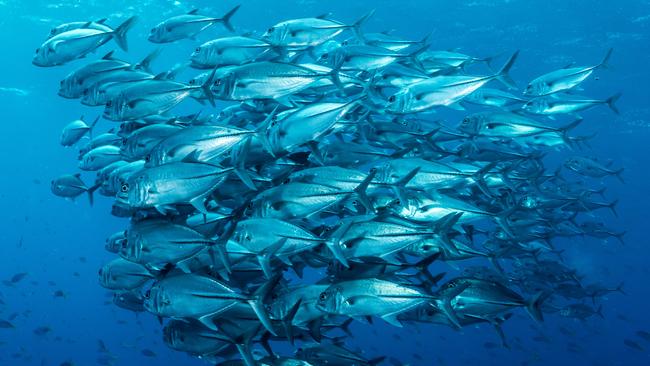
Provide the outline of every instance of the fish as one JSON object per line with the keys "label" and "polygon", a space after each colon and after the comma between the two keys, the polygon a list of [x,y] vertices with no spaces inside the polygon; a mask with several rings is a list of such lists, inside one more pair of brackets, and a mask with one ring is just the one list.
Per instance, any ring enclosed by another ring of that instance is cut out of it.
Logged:
{"label": "fish", "polygon": [[187,38],[195,38],[201,32],[215,24],[220,23],[230,31],[234,33],[234,28],[230,21],[233,15],[236,13],[240,6],[238,5],[219,18],[209,17],[198,14],[198,9],[194,9],[183,15],[180,15],[169,18],[152,28],[149,35],[148,40],[154,43],[168,43]]}
{"label": "fish", "polygon": [[222,37],[206,42],[195,48],[190,57],[190,66],[197,69],[212,69],[217,67],[230,66],[238,66],[246,63],[252,60],[261,60],[265,57],[273,57],[274,53],[271,45],[261,40],[249,37],[236,36],[230,37]]}
{"label": "fish", "polygon": [[131,17],[126,20],[119,26],[113,30],[89,28],[80,28],[72,29],[59,33],[42,44],[36,51],[32,61],[34,65],[42,67],[49,67],[62,65],[76,59],[82,58],[94,51],[101,46],[113,39],[121,49],[127,51],[128,47],[126,38],[126,34],[133,26],[138,17]]}
{"label": "fish", "polygon": [[575,114],[599,105],[607,105],[614,113],[619,114],[618,109],[615,104],[621,96],[621,92],[614,95],[604,100],[597,100],[585,98],[580,98],[573,96],[562,96],[555,94],[549,96],[534,98],[524,104],[521,108],[529,113],[537,115],[552,116],[560,114]]}
{"label": "fish", "polygon": [[577,67],[573,66],[569,66],[563,69],[553,71],[536,78],[529,83],[524,91],[524,95],[532,96],[536,97],[548,95],[559,92],[569,90],[574,88],[585,80],[596,70],[602,68],[608,68],[608,62],[614,49],[609,49],[601,62],[598,65]]}
{"label": "fish", "polygon": [[[549,343],[554,339],[537,325],[549,317],[597,321],[609,313],[605,299],[627,293],[623,281],[616,285],[601,283],[564,255],[578,236],[593,244],[612,239],[623,243],[626,229],[600,217],[599,209],[617,210],[609,176],[623,177],[621,163],[602,162],[576,149],[595,142],[580,114],[602,104],[618,113],[619,92],[606,99],[576,95],[583,81],[608,66],[611,50],[600,65],[561,69],[535,78],[521,95],[510,72],[525,65],[515,50],[497,71],[491,69],[500,53],[484,56],[431,48],[432,35],[410,39],[391,32],[368,32],[372,10],[350,24],[327,15],[279,20],[257,31],[208,35],[208,28],[219,23],[232,33],[237,6],[218,18],[194,11],[160,20],[146,37],[150,48],[139,61],[113,51],[89,57],[113,39],[123,51],[134,17],[113,30],[104,19],[55,25],[32,61],[37,67],[75,63],[58,85],[57,97],[103,111],[101,116],[113,125],[86,122],[83,117],[63,127],[60,145],[79,148],[77,171],[53,179],[52,194],[70,200],[86,194],[102,201],[113,216],[129,219],[104,240],[106,259],[97,273],[98,285],[107,291],[103,303],[131,312],[151,314],[159,320],[164,346],[217,365],[379,365],[386,359],[379,348],[352,349],[352,336],[380,337],[383,322],[423,337],[423,326],[443,326],[457,330],[490,326],[502,342],[480,341],[487,354],[495,358],[501,346],[528,352],[530,342]],[[414,340],[415,351],[403,352],[404,361],[389,357],[391,364],[426,363],[423,340]],[[525,312],[536,323],[510,339],[508,323]],[[117,360],[100,340],[95,362],[107,366]],[[644,349],[637,341],[650,339],[643,330],[622,341],[627,348]],[[0,321],[0,327],[10,329],[26,312],[17,312]],[[84,267],[96,261],[84,252],[67,258]],[[156,358],[162,351],[144,346],[137,348],[142,357]],[[27,276],[25,272],[3,281],[10,291]],[[162,54],[158,45],[173,43],[186,51]],[[68,296],[55,282],[46,283],[55,298]],[[148,334],[122,341],[122,347],[135,348]],[[567,352],[584,353],[582,346],[567,341]],[[151,64],[163,57],[167,68],[154,71]],[[120,316],[114,320],[125,330],[133,324]],[[577,332],[560,325],[562,335],[575,338]],[[395,341],[406,341],[402,334],[387,331]],[[43,337],[54,331],[48,327],[39,327]],[[365,323],[367,334],[353,325]],[[540,361],[537,354],[524,362]],[[55,343],[66,340],[54,334]],[[14,357],[25,358],[21,350]]]}
{"label": "fish", "polygon": [[608,176],[614,176],[624,183],[624,181],[621,175],[625,169],[623,168],[613,170],[593,159],[587,157],[573,156],[564,161],[564,166],[572,171],[584,176],[595,178],[602,178]]}
{"label": "fish", "polygon": [[519,53],[518,51],[512,55],[498,72],[492,75],[486,76],[435,76],[407,86],[389,97],[387,101],[387,110],[396,114],[407,114],[425,111],[438,106],[450,106],[461,101],[465,97],[476,91],[485,84],[492,80],[497,80],[502,82],[508,87],[514,87],[513,83],[508,73],[512,67]]}
{"label": "fish", "polygon": [[294,48],[317,46],[335,37],[347,29],[353,30],[356,34],[360,34],[362,25],[375,14],[373,10],[360,18],[353,24],[349,25],[333,20],[328,19],[328,14],[324,14],[313,18],[307,18],[293,19],[281,22],[269,27],[261,38],[274,46],[285,47],[296,47]]}

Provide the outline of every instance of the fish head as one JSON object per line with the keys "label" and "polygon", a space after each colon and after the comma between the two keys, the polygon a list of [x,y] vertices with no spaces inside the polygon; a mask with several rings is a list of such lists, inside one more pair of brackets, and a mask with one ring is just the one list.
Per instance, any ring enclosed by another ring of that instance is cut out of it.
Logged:
{"label": "fish head", "polygon": [[96,84],[88,88],[84,89],[82,93],[81,99],[81,103],[88,106],[95,106],[105,104],[104,102],[106,98],[106,91],[100,87],[102,84]]}
{"label": "fish head", "polygon": [[409,109],[413,102],[413,95],[409,92],[407,88],[405,88],[390,96],[387,101],[386,109],[393,112],[398,113],[409,110]]}
{"label": "fish head", "polygon": [[312,51],[314,58],[318,60],[322,58],[323,54],[328,53],[335,53],[337,49],[341,48],[345,44],[339,42],[335,40],[328,40],[322,44],[315,46]]}
{"label": "fish head", "polygon": [[126,204],[132,207],[141,207],[145,202],[146,196],[146,192],[140,192],[146,184],[142,183],[145,179],[142,175],[138,175],[130,177],[127,181],[123,181],[120,185],[119,190],[116,196],[116,201]]}
{"label": "fish head", "polygon": [[162,43],[166,42],[167,27],[164,23],[160,23],[151,29],[148,38],[149,41],[155,43]]}
{"label": "fish head", "polygon": [[89,151],[88,153],[84,154],[80,162],[79,163],[79,168],[82,170],[93,170],[93,168],[95,164],[95,160],[97,159],[96,155]]}
{"label": "fish head", "polygon": [[166,314],[166,310],[172,305],[171,298],[168,293],[163,286],[158,283],[153,285],[150,289],[145,292],[144,299],[144,306],[146,310],[154,314],[158,315],[162,315]]}
{"label": "fish head", "polygon": [[43,45],[35,50],[35,53],[32,60],[32,65],[44,67],[53,65],[50,59],[50,53],[52,53],[51,48],[46,45]]}
{"label": "fish head", "polygon": [[208,65],[213,63],[209,61],[214,59],[215,53],[220,54],[220,50],[216,50],[212,47],[197,46],[190,56],[190,63],[191,61],[190,67],[203,68]]}
{"label": "fish head", "polygon": [[122,248],[127,245],[127,240],[124,232],[119,232],[112,235],[106,239],[105,249],[109,252],[114,253],[119,253]]}
{"label": "fish head", "polygon": [[520,200],[520,206],[524,208],[530,209],[534,209],[538,207],[539,207],[540,201],[539,197],[537,197],[532,194],[528,194],[523,196]]}
{"label": "fish head", "polygon": [[526,102],[522,107],[522,109],[532,113],[542,113],[544,110],[548,108],[548,103],[546,99],[544,98],[534,98]]}
{"label": "fish head", "polygon": [[291,33],[287,24],[279,24],[269,27],[266,32],[262,36],[262,40],[272,45],[276,46],[280,46],[285,45],[289,43],[289,37]]}
{"label": "fish head", "polygon": [[107,263],[107,264],[100,268],[98,272],[99,280],[100,284],[104,287],[110,287],[111,281],[112,283],[111,268],[110,263]]}
{"label": "fish head", "polygon": [[390,211],[399,216],[406,218],[414,216],[417,212],[419,208],[419,204],[415,199],[408,197],[402,197],[393,199],[391,201],[387,202],[386,206]]}
{"label": "fish head", "polygon": [[550,89],[548,84],[544,82],[532,82],[527,85],[527,86],[523,92],[524,97],[525,96],[539,96],[547,94]]}
{"label": "fish head", "polygon": [[316,304],[316,307],[320,310],[332,314],[340,314],[344,305],[345,301],[343,294],[343,290],[340,286],[336,285],[332,285],[324,291],[319,294]]}
{"label": "fish head", "polygon": [[172,325],[176,323],[171,323],[173,324],[167,326],[163,328],[163,341],[172,348],[177,349],[182,349],[185,344],[185,335],[182,329],[178,329],[180,328]]}
{"label": "fish head", "polygon": [[582,165],[581,160],[575,157],[571,157],[567,159],[566,159],[564,163],[565,167],[571,170],[576,171],[580,170]]}
{"label": "fish head", "polygon": [[125,105],[126,105],[126,101],[124,97],[120,95],[116,98],[106,101],[105,108],[103,114],[104,118],[109,120],[118,121],[122,119],[123,114]]}
{"label": "fish head", "polygon": [[58,95],[64,98],[73,98],[77,92],[81,91],[82,80],[78,79],[73,75],[68,75],[67,77],[60,81],[59,92],[58,90]]}
{"label": "fish head", "polygon": [[482,115],[478,114],[470,115],[464,117],[461,121],[458,126],[458,130],[464,133],[471,134],[473,135],[478,133],[481,125],[484,119]]}

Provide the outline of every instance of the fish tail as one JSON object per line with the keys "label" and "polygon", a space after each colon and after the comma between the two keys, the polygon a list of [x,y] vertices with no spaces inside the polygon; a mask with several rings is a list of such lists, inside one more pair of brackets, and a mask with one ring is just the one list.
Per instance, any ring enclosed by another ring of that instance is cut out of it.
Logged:
{"label": "fish tail", "polygon": [[211,73],[209,77],[206,80],[200,87],[204,95],[208,100],[213,107],[215,106],[215,99],[214,94],[211,89],[212,84],[213,86],[215,76],[217,69],[216,67]]}
{"label": "fish tail", "polygon": [[101,185],[101,183],[98,183],[94,185],[87,190],[90,206],[93,206],[94,202],[94,193]]}
{"label": "fish tail", "polygon": [[264,305],[264,301],[274,289],[283,275],[279,274],[274,276],[256,290],[252,298],[247,301],[259,319],[261,323],[272,335],[277,336],[277,334],[273,328],[272,324],[267,311]]}
{"label": "fish tail", "polygon": [[606,206],[607,207],[610,209],[615,217],[618,217],[618,213],[617,212],[616,207],[619,201],[618,202],[618,199],[615,200]]}
{"label": "fish tail", "polygon": [[354,189],[354,193],[355,193],[359,201],[365,208],[369,212],[373,212],[374,208],[371,202],[366,193],[368,187],[374,178],[378,170],[372,170],[364,180]]}
{"label": "fish tail", "polygon": [[602,312],[602,305],[599,305],[599,306],[596,311],[596,314],[602,318],[604,319],[605,318],[603,313]]}
{"label": "fish tail", "polygon": [[293,321],[300,308],[302,301],[301,297],[289,310],[286,315],[282,318],[282,322],[285,332],[287,338],[291,345],[294,345],[294,340],[295,342],[293,331]]}
{"label": "fish tail", "polygon": [[96,117],[96,118],[89,127],[89,136],[92,140],[93,134],[93,130],[96,125],[98,122],[101,116],[102,115]]}
{"label": "fish tail", "polygon": [[161,52],[161,48],[157,48],[146,56],[145,58],[136,65],[136,67],[143,70],[147,72],[151,72],[151,68],[150,67],[151,63]]}
{"label": "fish tail", "polygon": [[256,191],[257,188],[245,167],[245,163],[250,145],[251,139],[247,138],[232,149],[231,158],[234,170],[234,172],[241,181],[251,190]]}
{"label": "fish tail", "polygon": [[232,17],[237,11],[240,7],[242,5],[238,5],[222,16],[221,20],[223,23],[224,27],[226,27],[230,32],[234,32],[235,30],[231,22],[230,21]]}
{"label": "fish tail", "polygon": [[428,267],[442,254],[439,252],[431,255],[419,261],[413,265],[417,269],[424,275],[428,282],[433,286],[437,286],[437,282],[444,276],[444,273],[438,275],[434,277],[431,273]]}
{"label": "fish tail", "polygon": [[612,173],[623,183],[625,183],[625,181],[622,176],[622,174],[624,170],[624,168],[621,168],[617,170]]}
{"label": "fish tail", "polygon": [[570,145],[575,142],[568,136],[568,131],[572,130],[578,126],[583,120],[582,118],[577,118],[577,119],[565,126],[560,128],[559,130],[561,131],[563,140],[569,145]]}
{"label": "fish tail", "polygon": [[618,115],[619,114],[620,114],[618,109],[615,104],[621,96],[623,94],[619,92],[619,93],[616,94],[610,97],[606,100],[606,102],[608,106],[612,111]]}
{"label": "fish tail", "polygon": [[278,106],[276,106],[272,112],[268,114],[264,121],[259,125],[255,131],[256,136],[260,141],[263,147],[272,157],[276,157],[273,147],[270,142],[268,138],[268,131],[271,124],[276,118]]}
{"label": "fish tail", "polygon": [[543,291],[533,296],[531,299],[526,302],[526,309],[531,317],[537,322],[543,322],[543,315],[541,310],[541,306],[544,301],[549,297],[549,294]]}
{"label": "fish tail", "polygon": [[510,70],[517,58],[519,53],[518,49],[508,60],[495,76],[497,80],[498,80],[510,89],[517,89],[517,86],[515,82],[509,74]]}
{"label": "fish tail", "polygon": [[360,18],[354,23],[353,23],[351,27],[353,30],[356,36],[359,40],[363,41],[363,34],[361,28],[364,23],[370,18],[374,15],[375,11],[374,9],[364,15]]}
{"label": "fish tail", "polygon": [[603,59],[595,68],[601,68],[608,69],[610,68],[609,64],[609,60],[613,51],[613,48],[610,48]]}
{"label": "fish tail", "polygon": [[130,30],[137,20],[137,16],[132,16],[125,21],[119,26],[114,30],[114,37],[115,41],[120,48],[125,51],[128,51],[128,46],[126,37],[126,33]]}
{"label": "fish tail", "polygon": [[627,231],[625,231],[618,233],[614,234],[614,235],[619,242],[623,245],[625,245],[625,242],[623,238]]}
{"label": "fish tail", "polygon": [[624,282],[622,282],[613,290],[619,292],[624,295],[628,295],[627,294],[624,290],[623,288],[624,284]]}

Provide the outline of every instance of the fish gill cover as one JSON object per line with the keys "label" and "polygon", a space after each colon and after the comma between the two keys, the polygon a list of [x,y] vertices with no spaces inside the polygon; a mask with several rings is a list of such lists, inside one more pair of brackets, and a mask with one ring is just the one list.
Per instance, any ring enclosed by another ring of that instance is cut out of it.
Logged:
{"label": "fish gill cover", "polygon": [[[378,318],[395,327],[412,327],[421,322],[459,329],[482,323],[494,326],[505,348],[511,344],[500,327],[516,312],[526,313],[538,324],[550,315],[581,319],[603,315],[597,299],[622,287],[591,284],[566,263],[555,238],[611,237],[623,243],[623,233],[609,228],[592,214],[595,210],[615,210],[617,200],[606,200],[604,190],[592,184],[594,178],[623,181],[622,169],[612,162],[601,162],[584,152],[592,136],[578,131],[584,123],[579,114],[587,109],[609,107],[614,114],[620,94],[602,100],[578,95],[582,83],[607,69],[614,52],[604,49],[602,59],[549,71],[526,84],[509,76],[518,65],[518,49],[491,58],[435,49],[431,35],[411,40],[393,34],[365,32],[373,10],[346,24],[327,15],[283,21],[253,34],[236,32],[237,6],[214,18],[196,10],[166,18],[152,29],[147,39],[156,45],[195,38],[210,27],[221,27],[232,33],[201,44],[172,70],[156,70],[156,60],[167,56],[157,45],[144,60],[126,60],[109,51],[101,58],[85,57],[109,46],[128,51],[129,31],[138,20],[134,16],[117,25],[106,19],[65,23],[54,28],[32,58],[35,66],[50,67],[73,63],[79,66],[61,81],[58,95],[98,108],[97,117],[74,120],[64,127],[60,142],[64,146],[80,146],[78,169],[98,173],[91,185],[77,172],[53,179],[51,192],[66,199],[99,194],[113,200],[112,214],[130,220],[124,229],[107,239],[105,248],[116,256],[99,270],[100,285],[113,292],[114,306],[159,317],[166,345],[213,363],[257,365],[373,365],[388,362],[383,355],[352,350],[345,342],[353,335],[352,320],[370,325]],[[436,112],[449,107],[466,115],[458,122],[437,119]],[[450,276],[431,269],[440,261],[460,269],[461,275]],[[189,98],[196,101],[194,114],[178,115],[176,107]],[[179,77],[188,67],[198,70],[190,81]],[[10,285],[23,279],[23,272],[8,281]],[[142,349],[143,356],[155,357],[153,350]],[[14,325],[3,320],[3,329]]]}

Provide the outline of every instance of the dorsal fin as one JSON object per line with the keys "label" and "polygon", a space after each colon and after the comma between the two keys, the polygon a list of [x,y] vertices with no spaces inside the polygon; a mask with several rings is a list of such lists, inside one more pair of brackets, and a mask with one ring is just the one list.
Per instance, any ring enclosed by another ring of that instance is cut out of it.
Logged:
{"label": "dorsal fin", "polygon": [[106,22],[107,18],[104,18],[100,19],[94,23],[100,24],[104,24]]}
{"label": "dorsal fin", "polygon": [[89,22],[84,23],[81,28],[85,28],[89,27],[92,23],[92,21],[87,21]]}
{"label": "dorsal fin", "polygon": [[186,14],[191,15],[197,15],[198,13],[198,8],[197,10],[196,8],[191,10]]}
{"label": "dorsal fin", "polygon": [[107,53],[107,54],[102,57],[103,60],[112,60],[113,58],[114,50],[112,50]]}
{"label": "dorsal fin", "polygon": [[325,13],[321,14],[315,17],[315,18],[320,19],[326,19],[331,16],[331,13]]}
{"label": "dorsal fin", "polygon": [[168,72],[167,71],[157,74],[154,78],[154,80],[163,80],[167,79]]}

